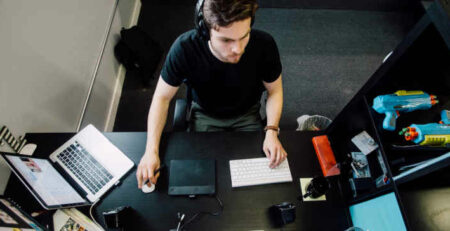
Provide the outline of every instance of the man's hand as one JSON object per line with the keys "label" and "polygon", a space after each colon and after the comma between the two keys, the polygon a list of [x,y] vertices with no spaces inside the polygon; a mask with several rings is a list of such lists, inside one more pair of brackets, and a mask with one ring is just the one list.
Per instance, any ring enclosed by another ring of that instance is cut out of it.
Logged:
{"label": "man's hand", "polygon": [[263,150],[266,156],[270,159],[270,163],[269,168],[273,168],[277,166],[285,160],[287,156],[287,154],[280,142],[278,138],[278,135],[276,131],[271,130],[267,130],[263,146]]}
{"label": "man's hand", "polygon": [[157,180],[159,176],[159,172],[158,172],[155,177],[154,173],[160,166],[160,161],[159,156],[157,152],[147,152],[146,150],[146,152],[141,159],[137,169],[136,175],[138,183],[138,188],[141,189],[143,185],[144,182],[148,180],[154,184],[156,184]]}

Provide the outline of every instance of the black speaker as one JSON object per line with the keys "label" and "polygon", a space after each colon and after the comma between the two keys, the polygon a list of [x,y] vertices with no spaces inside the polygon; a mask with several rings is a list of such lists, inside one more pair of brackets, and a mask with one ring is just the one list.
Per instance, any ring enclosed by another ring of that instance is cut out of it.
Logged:
{"label": "black speaker", "polygon": [[114,229],[123,227],[127,222],[129,214],[130,207],[128,206],[122,206],[112,210],[104,212],[103,213],[104,218],[106,226],[110,229]]}
{"label": "black speaker", "polygon": [[296,218],[296,206],[292,203],[288,202],[284,202],[279,204],[274,205],[269,208],[269,214],[271,218],[272,222],[276,227],[280,227],[286,224],[294,222]]}

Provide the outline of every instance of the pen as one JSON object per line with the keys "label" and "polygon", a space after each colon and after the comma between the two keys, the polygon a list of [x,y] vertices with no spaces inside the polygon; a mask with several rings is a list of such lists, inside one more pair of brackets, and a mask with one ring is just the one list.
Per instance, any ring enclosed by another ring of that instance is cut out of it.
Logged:
{"label": "pen", "polygon": [[[154,176],[162,170],[165,166],[165,164],[164,164],[160,165],[160,166],[156,171],[155,169]],[[149,179],[146,179],[148,180],[144,181],[143,185],[147,184],[149,181]]]}

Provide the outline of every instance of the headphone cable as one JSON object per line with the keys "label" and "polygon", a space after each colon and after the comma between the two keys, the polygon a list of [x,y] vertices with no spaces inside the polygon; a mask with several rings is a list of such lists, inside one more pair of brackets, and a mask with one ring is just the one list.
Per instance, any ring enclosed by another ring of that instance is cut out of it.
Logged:
{"label": "headphone cable", "polygon": [[184,227],[191,223],[200,215],[205,215],[218,216],[222,214],[224,207],[222,202],[219,198],[218,195],[215,195],[215,199],[216,199],[219,205],[220,210],[216,212],[202,211],[195,214],[187,221],[182,225],[180,226],[179,230],[182,231]]}

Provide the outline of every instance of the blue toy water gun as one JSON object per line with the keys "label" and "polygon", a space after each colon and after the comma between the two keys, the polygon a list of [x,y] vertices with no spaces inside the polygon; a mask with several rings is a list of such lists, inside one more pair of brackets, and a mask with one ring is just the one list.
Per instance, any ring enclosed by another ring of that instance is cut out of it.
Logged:
{"label": "blue toy water gun", "polygon": [[443,110],[441,113],[441,122],[444,124],[450,125],[450,110]]}
{"label": "blue toy water gun", "polygon": [[417,144],[421,145],[432,146],[437,146],[446,147],[450,148],[450,123],[449,119],[450,115],[450,111],[444,109],[441,113],[442,121],[439,123],[431,123],[419,125],[417,124],[412,124],[408,127],[401,130],[399,134],[405,137],[406,141],[412,141]]}
{"label": "blue toy water gun", "polygon": [[413,91],[399,90],[392,94],[382,95],[375,97],[373,103],[373,109],[382,115],[383,112],[386,116],[383,122],[383,127],[385,130],[394,131],[396,126],[396,119],[400,116],[400,112],[409,112],[417,110],[425,110],[430,108],[434,105],[438,103],[437,97],[434,95],[430,95],[422,91]]}

